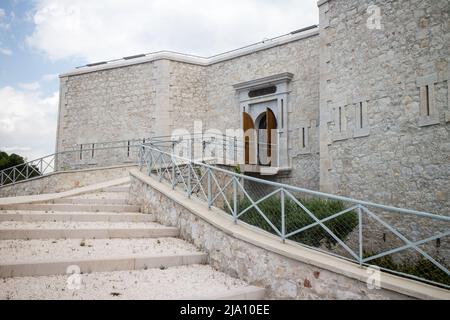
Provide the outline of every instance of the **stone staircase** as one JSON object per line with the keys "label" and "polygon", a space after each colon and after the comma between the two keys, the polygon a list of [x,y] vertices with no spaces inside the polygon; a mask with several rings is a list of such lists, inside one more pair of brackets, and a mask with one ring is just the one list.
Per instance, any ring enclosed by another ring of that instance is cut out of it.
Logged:
{"label": "stone staircase", "polygon": [[251,286],[242,281],[223,274],[206,265],[207,255],[189,243],[178,238],[179,229],[156,224],[152,215],[139,213],[140,207],[128,203],[128,185],[119,185],[75,196],[57,199],[44,203],[6,204],[0,207],[0,278],[0,299],[260,299],[264,297],[264,289]]}

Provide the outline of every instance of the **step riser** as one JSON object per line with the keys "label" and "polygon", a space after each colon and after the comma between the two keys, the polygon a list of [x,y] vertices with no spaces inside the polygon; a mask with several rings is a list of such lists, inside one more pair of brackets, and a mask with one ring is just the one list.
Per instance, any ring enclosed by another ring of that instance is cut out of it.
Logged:
{"label": "step riser", "polygon": [[52,203],[57,204],[81,204],[102,205],[127,205],[129,200],[125,199],[90,199],[82,198],[70,199],[66,199],[62,198],[64,199],[56,199],[52,201]]}
{"label": "step riser", "polygon": [[0,210],[19,210],[42,211],[47,211],[49,212],[53,211],[80,212],[140,212],[140,207],[133,205],[84,205],[62,204],[16,204],[12,205],[2,205]]}
{"label": "step riser", "polygon": [[176,228],[168,228],[142,229],[63,229],[40,229],[24,230],[17,229],[13,230],[7,229],[0,230],[0,239],[4,240],[11,239],[82,239],[99,239],[122,238],[147,238],[170,237],[177,237],[180,231]]}
{"label": "step riser", "polygon": [[101,259],[79,260],[55,262],[30,263],[14,264],[8,264],[0,265],[0,278],[31,276],[46,276],[51,275],[66,274],[68,266],[77,265],[82,273],[103,272],[130,270],[138,270],[154,268],[158,268],[162,266],[167,267],[196,264],[205,264],[207,260],[207,255],[203,253],[188,254],[161,256],[139,257]]}
{"label": "step riser", "polygon": [[128,193],[129,191],[129,187],[126,187],[116,186],[114,187],[110,187],[102,189],[103,192],[124,192]]}
{"label": "step riser", "polygon": [[22,221],[26,222],[47,221],[67,222],[71,221],[78,222],[154,222],[156,218],[152,215],[148,214],[125,215],[115,214],[116,215],[96,213],[90,214],[58,214],[54,213],[40,214],[16,214],[12,213],[10,214],[0,214],[0,221]]}

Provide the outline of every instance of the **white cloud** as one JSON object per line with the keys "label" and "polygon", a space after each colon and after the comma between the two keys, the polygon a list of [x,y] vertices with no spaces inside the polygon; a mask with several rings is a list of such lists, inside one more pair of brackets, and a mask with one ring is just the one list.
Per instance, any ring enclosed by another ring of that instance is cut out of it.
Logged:
{"label": "white cloud", "polygon": [[19,84],[19,87],[25,90],[34,91],[40,89],[40,83],[38,82],[31,82],[29,83],[23,83]]}
{"label": "white cloud", "polygon": [[30,160],[54,152],[54,147],[56,132],[56,122],[59,94],[56,92],[49,96],[42,96],[41,92],[25,90],[18,90],[9,86],[0,88],[0,150],[6,150],[9,152],[15,152],[26,157]]}
{"label": "white cloud", "polygon": [[45,53],[52,59],[61,59],[71,57],[82,57],[92,62],[134,54],[160,50],[171,50],[202,55],[212,55],[267,38],[286,33],[318,22],[317,0],[306,0],[302,1],[290,0],[273,1],[265,0],[234,0],[222,1],[200,0],[98,0],[94,1],[74,0],[69,1],[51,0],[36,0],[36,7],[33,13],[34,31],[26,40],[29,45]]}
{"label": "white cloud", "polygon": [[12,51],[10,49],[2,47],[0,47],[0,54],[7,55],[5,56],[10,56],[12,55]]}
{"label": "white cloud", "polygon": [[7,17],[6,13],[4,9],[0,8],[0,28],[4,29],[8,29],[9,28],[9,24],[6,21]]}

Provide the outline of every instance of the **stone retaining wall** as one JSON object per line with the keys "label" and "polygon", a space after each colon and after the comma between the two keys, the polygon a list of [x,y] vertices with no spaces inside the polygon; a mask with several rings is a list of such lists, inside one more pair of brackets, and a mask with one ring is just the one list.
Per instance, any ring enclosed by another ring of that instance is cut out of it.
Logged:
{"label": "stone retaining wall", "polygon": [[140,177],[140,173],[131,173],[130,203],[141,205],[142,212],[154,214],[158,222],[170,226],[177,226],[180,230],[180,236],[208,253],[210,265],[219,270],[254,285],[266,288],[267,298],[276,299],[409,299],[409,296],[385,289],[373,290],[368,289],[365,282],[350,277],[341,272],[335,272],[284,256],[240,239],[206,221],[191,210],[148,184]]}

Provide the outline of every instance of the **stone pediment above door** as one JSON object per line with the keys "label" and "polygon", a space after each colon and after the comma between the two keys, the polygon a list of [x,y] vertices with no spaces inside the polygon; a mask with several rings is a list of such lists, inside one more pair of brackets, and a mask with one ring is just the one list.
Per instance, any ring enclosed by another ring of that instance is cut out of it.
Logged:
{"label": "stone pediment above door", "polygon": [[256,100],[261,97],[280,94],[288,92],[288,84],[292,79],[294,75],[288,72],[277,74],[242,82],[233,85],[234,89],[238,92],[240,102],[245,101],[251,99]]}

